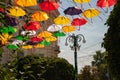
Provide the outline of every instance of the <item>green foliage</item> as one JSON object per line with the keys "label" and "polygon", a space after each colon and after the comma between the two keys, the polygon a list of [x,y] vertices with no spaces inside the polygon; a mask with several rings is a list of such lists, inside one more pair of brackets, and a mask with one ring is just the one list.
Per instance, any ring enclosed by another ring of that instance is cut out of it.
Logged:
{"label": "green foliage", "polygon": [[110,73],[113,79],[114,78],[115,80],[119,80],[120,78],[120,41],[119,43],[120,39],[120,3],[119,0],[115,6],[114,6],[113,10],[110,15],[107,21],[106,20],[106,25],[109,26],[108,32],[105,34],[104,42],[104,46],[108,52],[108,62]]}
{"label": "green foliage", "polygon": [[65,59],[59,58],[45,58],[41,57],[43,58],[36,56],[31,55],[24,57],[17,60],[13,61],[9,67],[12,71],[13,69],[13,73],[17,74],[15,75],[17,79],[22,80],[63,80],[61,79],[68,80],[74,80],[74,69],[72,65],[68,63]]}

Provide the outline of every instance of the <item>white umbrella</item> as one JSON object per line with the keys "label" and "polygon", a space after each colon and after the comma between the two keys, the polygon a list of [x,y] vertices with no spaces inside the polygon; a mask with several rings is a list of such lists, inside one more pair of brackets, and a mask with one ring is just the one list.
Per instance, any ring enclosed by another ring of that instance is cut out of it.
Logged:
{"label": "white umbrella", "polygon": [[26,35],[26,34],[30,36],[37,34],[36,33],[36,31],[23,31],[22,30],[21,35]]}
{"label": "white umbrella", "polygon": [[23,41],[21,40],[16,40],[11,43],[14,45],[23,44]]}
{"label": "white umbrella", "polygon": [[60,25],[53,24],[51,25],[47,28],[47,31],[54,32],[58,31],[62,29],[62,26]]}

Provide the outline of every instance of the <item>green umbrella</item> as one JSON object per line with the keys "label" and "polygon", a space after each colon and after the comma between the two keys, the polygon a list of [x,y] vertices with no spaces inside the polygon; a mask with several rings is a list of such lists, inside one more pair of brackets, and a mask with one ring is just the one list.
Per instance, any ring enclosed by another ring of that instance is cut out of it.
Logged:
{"label": "green umbrella", "polygon": [[63,32],[62,32],[56,31],[58,32],[54,32],[53,35],[56,37],[61,37],[67,35]]}
{"label": "green umbrella", "polygon": [[9,32],[7,27],[2,27],[0,30],[1,33],[5,33],[5,34]]}
{"label": "green umbrella", "polygon": [[17,30],[17,29],[11,26],[8,26],[8,32],[12,33],[12,34],[16,32]]}
{"label": "green umbrella", "polygon": [[47,46],[48,46],[52,43],[49,41],[43,40],[45,41],[40,42],[40,44]]}
{"label": "green umbrella", "polygon": [[19,35],[15,37],[17,38],[15,39],[20,40],[28,40],[28,37],[26,36]]}
{"label": "green umbrella", "polygon": [[19,48],[17,45],[9,44],[7,47],[8,49],[15,50]]}

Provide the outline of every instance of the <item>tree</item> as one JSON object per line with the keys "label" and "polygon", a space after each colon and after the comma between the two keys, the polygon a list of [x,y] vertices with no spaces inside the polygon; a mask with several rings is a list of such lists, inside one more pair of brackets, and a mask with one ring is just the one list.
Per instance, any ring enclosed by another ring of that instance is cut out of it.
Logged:
{"label": "tree", "polygon": [[66,61],[65,59],[59,58],[46,58],[30,55],[27,56],[22,58],[21,58],[11,63],[14,63],[10,65],[9,68],[11,68],[13,71],[13,73],[16,73],[16,78],[20,80],[49,80],[47,79],[52,80],[63,80],[61,79],[68,80],[73,80],[75,79],[74,72],[75,72],[73,66]]}
{"label": "tree", "polygon": [[108,53],[108,64],[110,73],[112,78],[110,79],[115,80],[120,80],[120,0],[118,0],[116,5],[114,7],[107,21],[106,20],[106,25],[109,27],[107,33],[105,34],[104,43],[105,44],[103,44],[106,49],[106,50]]}

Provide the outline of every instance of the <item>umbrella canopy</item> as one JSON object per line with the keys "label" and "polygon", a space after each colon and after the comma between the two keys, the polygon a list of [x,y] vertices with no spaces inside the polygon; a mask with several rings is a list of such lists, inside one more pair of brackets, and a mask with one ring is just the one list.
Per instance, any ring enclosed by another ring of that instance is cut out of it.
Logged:
{"label": "umbrella canopy", "polygon": [[52,33],[51,33],[47,31],[42,31],[44,32],[40,32],[38,35],[38,37],[44,37],[44,38],[52,36]]}
{"label": "umbrella canopy", "polygon": [[48,37],[46,37],[45,40],[48,41],[56,41],[58,39],[56,37],[52,36]]}
{"label": "umbrella canopy", "polygon": [[33,47],[30,45],[23,45],[22,48],[25,49],[31,49]]}
{"label": "umbrella canopy", "polygon": [[22,35],[24,36],[25,35],[31,36],[36,34],[36,31],[32,30],[33,31],[22,31],[21,34]]}
{"label": "umbrella canopy", "polygon": [[19,16],[23,16],[27,13],[21,8],[16,6],[13,6],[7,9],[7,13],[12,16],[19,17]]}
{"label": "umbrella canopy", "polygon": [[13,44],[9,44],[7,47],[8,49],[15,50],[19,48],[18,46]]}
{"label": "umbrella canopy", "polygon": [[42,44],[38,44],[33,46],[35,47],[33,48],[42,48],[46,47]]}
{"label": "umbrella canopy", "polygon": [[53,32],[58,31],[62,29],[62,26],[60,25],[53,24],[51,25],[47,28],[47,31]]}
{"label": "umbrella canopy", "polygon": [[96,6],[100,7],[101,8],[109,7],[115,5],[117,2],[117,0],[98,0]]}
{"label": "umbrella canopy", "polygon": [[31,18],[33,22],[34,21],[44,21],[48,19],[49,18],[46,12],[40,11],[33,13],[31,17],[33,18]]}
{"label": "umbrella canopy", "polygon": [[78,15],[83,12],[82,11],[82,10],[76,7],[68,7],[68,8],[64,10],[64,14],[73,16],[74,15]]}
{"label": "umbrella canopy", "polygon": [[8,41],[12,36],[13,35],[5,34],[0,34],[0,44],[2,45],[6,45],[4,44],[8,43]]}
{"label": "umbrella canopy", "polygon": [[8,32],[13,34],[18,31],[17,30],[17,29],[11,26],[8,26]]}
{"label": "umbrella canopy", "polygon": [[58,17],[54,19],[54,23],[57,24],[66,24],[70,23],[70,19],[64,16],[58,16]]}
{"label": "umbrella canopy", "polygon": [[40,42],[40,44],[47,46],[48,46],[52,43],[49,41],[43,40],[45,41]]}
{"label": "umbrella canopy", "polygon": [[14,45],[18,45],[23,43],[23,41],[21,40],[16,40],[11,43]]}
{"label": "umbrella canopy", "polygon": [[100,11],[94,8],[91,8],[86,10],[81,14],[86,18],[92,18],[98,16],[100,13]]}
{"label": "umbrella canopy", "polygon": [[10,26],[16,26],[17,24],[17,22],[15,18],[14,17],[6,16],[6,24]]}
{"label": "umbrella canopy", "polygon": [[73,0],[74,2],[82,4],[83,3],[90,2],[92,0]]}
{"label": "umbrella canopy", "polygon": [[20,6],[25,7],[32,6],[36,6],[37,4],[37,0],[14,0],[15,3]]}
{"label": "umbrella canopy", "polygon": [[24,25],[24,29],[27,30],[38,30],[41,26],[39,22],[28,22],[28,23]]}
{"label": "umbrella canopy", "polygon": [[58,37],[65,36],[65,33],[64,32],[56,31],[58,32],[54,32],[53,35],[53,36]]}
{"label": "umbrella canopy", "polygon": [[48,11],[57,10],[59,6],[58,3],[51,1],[45,1],[41,3],[40,2],[39,6],[41,10]]}
{"label": "umbrella canopy", "polygon": [[19,35],[15,37],[17,40],[21,40],[24,41],[28,40],[28,37],[26,36]]}
{"label": "umbrella canopy", "polygon": [[33,42],[39,42],[43,41],[43,38],[39,37],[32,37],[31,40]]}
{"label": "umbrella canopy", "polygon": [[63,26],[62,31],[65,32],[71,32],[76,30],[77,29],[73,26]]}
{"label": "umbrella canopy", "polygon": [[88,21],[83,18],[74,18],[71,23],[73,26],[79,26],[83,25],[87,23],[87,22]]}

